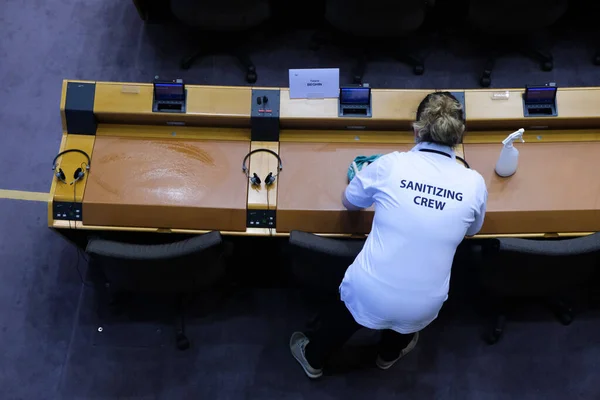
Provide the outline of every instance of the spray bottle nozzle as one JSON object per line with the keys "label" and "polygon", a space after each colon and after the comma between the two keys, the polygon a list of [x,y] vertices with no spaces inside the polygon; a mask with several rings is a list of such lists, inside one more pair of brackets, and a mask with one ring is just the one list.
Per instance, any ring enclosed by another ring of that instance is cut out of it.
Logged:
{"label": "spray bottle nozzle", "polygon": [[513,141],[514,141],[520,138],[521,142],[525,142],[523,138],[524,130],[523,128],[522,128],[518,130],[509,135],[502,143],[506,146],[508,146],[512,145]]}

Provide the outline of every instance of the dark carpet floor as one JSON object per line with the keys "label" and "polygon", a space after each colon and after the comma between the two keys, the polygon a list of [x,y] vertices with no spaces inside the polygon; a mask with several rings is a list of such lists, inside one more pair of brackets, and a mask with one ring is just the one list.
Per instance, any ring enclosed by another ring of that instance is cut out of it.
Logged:
{"label": "dark carpet floor", "polygon": [[[438,321],[423,332],[418,348],[393,369],[383,372],[364,364],[310,383],[289,354],[287,343],[291,331],[302,327],[308,313],[295,290],[258,286],[236,290],[229,299],[189,318],[189,335],[195,345],[185,353],[173,348],[171,321],[143,313],[101,322],[93,306],[93,290],[81,283],[76,267],[86,270],[74,247],[47,228],[45,203],[0,199],[0,357],[0,399],[365,399],[407,398],[412,399],[599,399],[600,389],[597,378],[600,361],[600,322],[594,313],[582,314],[571,326],[563,327],[541,308],[510,324],[504,340],[490,348],[479,339],[481,321],[468,302],[446,308]],[[150,81],[155,75],[184,78],[191,83],[245,85],[243,74],[228,56],[209,57],[186,72],[178,71],[179,56],[193,49],[193,40],[179,28],[143,24],[129,0],[3,0],[0,4],[0,131],[0,189],[48,191],[51,180],[50,164],[60,142],[59,100],[62,78],[121,81]],[[453,36],[439,35],[428,53],[425,76],[413,76],[409,67],[386,60],[371,64],[365,79],[377,88],[476,88],[483,59],[460,33]],[[555,71],[542,73],[534,61],[514,55],[500,59],[492,84],[497,87],[520,87],[528,83],[556,82],[561,86],[600,86],[600,69],[591,64],[592,47],[587,35],[568,29],[555,39]],[[310,31],[298,30],[256,41],[252,54],[258,69],[260,86],[287,86],[287,68],[342,67],[342,82],[348,82],[352,59],[328,47],[315,54],[307,48]],[[141,303],[139,310],[153,310],[149,303]]]}

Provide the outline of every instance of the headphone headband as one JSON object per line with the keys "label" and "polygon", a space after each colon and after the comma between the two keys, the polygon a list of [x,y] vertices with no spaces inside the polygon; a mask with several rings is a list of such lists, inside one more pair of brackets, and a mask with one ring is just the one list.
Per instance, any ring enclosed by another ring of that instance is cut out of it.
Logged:
{"label": "headphone headband", "polygon": [[53,160],[53,164],[52,169],[56,169],[56,163],[59,157],[60,157],[65,154],[73,152],[79,153],[83,155],[87,158],[86,170],[89,170],[90,168],[91,163],[91,159],[89,155],[84,151],[79,149],[67,149],[57,154]]}
{"label": "headphone headband", "polygon": [[277,177],[282,169],[282,161],[279,155],[275,152],[269,149],[256,149],[251,151],[244,157],[242,165],[242,170],[249,178],[248,169],[246,163],[250,156],[253,154],[260,152],[265,152],[271,154],[277,158],[278,162],[278,171],[275,177]]}

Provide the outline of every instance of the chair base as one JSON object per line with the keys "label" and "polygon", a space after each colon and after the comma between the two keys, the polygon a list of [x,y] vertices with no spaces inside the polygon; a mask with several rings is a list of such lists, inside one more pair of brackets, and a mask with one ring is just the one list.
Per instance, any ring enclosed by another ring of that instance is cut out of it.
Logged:
{"label": "chair base", "polygon": [[[506,304],[499,305],[497,303],[493,320],[493,321],[490,327],[483,336],[484,341],[488,344],[491,345],[495,344],[500,341],[503,336],[507,320],[508,308]],[[548,299],[546,305],[553,313],[562,325],[566,326],[571,324],[574,318],[573,311],[571,307],[562,299]]]}
{"label": "chair base", "polygon": [[[125,311],[128,304],[131,299],[132,293],[124,291],[116,291],[112,289],[110,284],[100,284],[96,286],[96,292],[97,312],[101,319],[110,315],[115,316],[122,315]],[[183,351],[191,348],[191,343],[185,333],[185,311],[189,297],[183,294],[178,294],[176,300],[176,327],[175,340],[176,348]]]}
{"label": "chair base", "polygon": [[[367,67],[369,61],[379,58],[378,54],[393,58],[412,67],[414,75],[423,75],[425,70],[424,61],[410,50],[408,46],[398,48],[397,42],[393,47],[397,50],[391,51],[385,45],[381,46],[376,46],[374,50],[374,40],[370,40],[363,38],[355,38],[351,41],[353,44],[351,50],[354,54],[358,53],[357,60],[352,71],[352,82],[355,84],[362,84]],[[343,37],[340,33],[330,30],[331,31],[320,30],[313,35],[310,41],[309,48],[314,51],[319,50],[321,46],[329,42],[334,42],[342,46],[346,45],[349,41],[347,37]]]}
{"label": "chair base", "polygon": [[[245,71],[246,75],[245,79],[248,83],[252,84],[256,83],[257,79],[257,75],[256,68],[250,57],[246,53],[240,52],[235,52],[234,55]],[[215,54],[218,52],[205,49],[202,49],[193,54],[182,59],[180,65],[181,69],[187,70],[190,69],[193,64],[197,59],[211,55]]]}
{"label": "chair base", "polygon": [[600,66],[600,50],[598,50],[595,54],[593,59],[593,63],[598,66]]}
{"label": "chair base", "polygon": [[176,337],[175,335],[177,349],[183,351],[189,349],[191,345],[190,341],[185,334],[185,311],[188,299],[184,294],[179,294],[177,300],[177,322],[179,327],[176,331]]}
{"label": "chair base", "polygon": [[[540,63],[540,69],[544,71],[552,71],[554,66],[553,63],[553,57],[550,52],[534,47],[523,47],[518,50],[519,52],[526,56],[536,60]],[[485,87],[489,87],[491,84],[491,77],[496,60],[499,56],[500,52],[496,51],[491,54],[486,61],[483,71],[480,78],[480,86]]]}
{"label": "chair base", "polygon": [[[399,62],[407,64],[413,68],[413,73],[416,75],[423,75],[425,70],[424,62],[415,55],[408,53],[396,53],[391,55]],[[355,84],[363,84],[363,78],[366,72],[368,63],[371,60],[375,58],[366,51],[358,59],[356,63],[352,75],[354,85]]]}

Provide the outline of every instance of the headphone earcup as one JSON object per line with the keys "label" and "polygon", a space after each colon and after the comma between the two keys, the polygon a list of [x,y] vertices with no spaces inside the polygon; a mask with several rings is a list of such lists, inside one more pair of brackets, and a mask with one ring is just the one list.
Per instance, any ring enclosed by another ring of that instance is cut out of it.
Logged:
{"label": "headphone earcup", "polygon": [[252,185],[259,185],[261,184],[261,180],[257,174],[255,173],[253,173],[253,175],[250,179]]}
{"label": "headphone earcup", "polygon": [[59,180],[65,183],[66,183],[66,177],[62,169],[60,167],[55,174],[55,175],[57,178]]}
{"label": "headphone earcup", "polygon": [[77,168],[74,173],[74,175],[73,177],[75,181],[77,181],[84,177],[85,173],[82,169],[83,168]]}
{"label": "headphone earcup", "polygon": [[275,178],[272,173],[273,172],[269,172],[269,173],[265,178],[265,184],[268,186],[273,184],[275,180]]}

